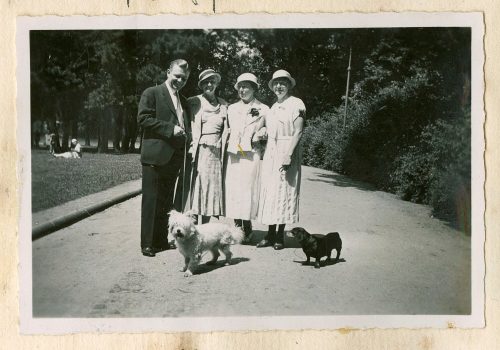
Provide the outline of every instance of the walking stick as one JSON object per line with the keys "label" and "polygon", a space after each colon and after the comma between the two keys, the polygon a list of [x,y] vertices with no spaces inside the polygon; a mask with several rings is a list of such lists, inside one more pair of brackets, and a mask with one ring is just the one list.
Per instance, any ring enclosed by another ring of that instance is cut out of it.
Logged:
{"label": "walking stick", "polygon": [[184,155],[183,164],[182,183],[182,193],[181,198],[182,202],[181,203],[182,207],[181,210],[183,214],[185,211],[185,201],[184,203],[185,197],[185,182],[186,166],[187,160],[186,162],[187,156],[187,134],[185,140]]}

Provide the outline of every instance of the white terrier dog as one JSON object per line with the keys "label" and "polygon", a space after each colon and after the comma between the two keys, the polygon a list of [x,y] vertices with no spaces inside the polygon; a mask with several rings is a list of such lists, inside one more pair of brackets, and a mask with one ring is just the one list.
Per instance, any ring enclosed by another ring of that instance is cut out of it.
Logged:
{"label": "white terrier dog", "polygon": [[199,263],[204,252],[207,251],[212,251],[213,258],[206,265],[214,265],[220,255],[219,250],[223,252],[226,258],[225,265],[229,265],[232,254],[230,250],[230,245],[241,242],[244,235],[243,231],[238,227],[222,223],[210,223],[198,225],[194,225],[194,220],[189,213],[183,214],[173,210],[169,214],[169,233],[173,235],[176,241],[179,250],[185,259],[185,265],[182,271],[185,277],[191,276]]}

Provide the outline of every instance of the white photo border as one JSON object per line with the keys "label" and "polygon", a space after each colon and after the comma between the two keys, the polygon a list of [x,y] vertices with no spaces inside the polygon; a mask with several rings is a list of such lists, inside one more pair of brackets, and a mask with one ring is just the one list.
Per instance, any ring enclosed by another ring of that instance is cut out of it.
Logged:
{"label": "white photo border", "polygon": [[[485,195],[484,191],[485,173],[484,153],[485,149],[484,124],[485,120],[484,101],[484,29],[483,14],[479,12],[460,13],[456,12],[411,12],[405,13],[391,13],[295,14],[198,15],[118,16],[68,16],[18,17],[16,39],[17,71],[17,114],[18,166],[20,205],[19,231],[20,331],[24,334],[59,334],[79,332],[141,332],[164,331],[170,332],[193,331],[199,332],[220,331],[303,329],[335,329],[342,328],[357,329],[380,328],[481,328],[485,326],[485,290],[484,286],[485,268],[484,248],[485,238]],[[30,61],[29,30],[58,30],[151,29],[214,29],[231,28],[236,29],[297,28],[366,28],[417,27],[471,27],[471,163],[472,228],[471,241],[471,315],[389,315],[246,317],[100,318],[34,318],[32,314],[32,255],[31,166],[30,132],[30,103]]]}

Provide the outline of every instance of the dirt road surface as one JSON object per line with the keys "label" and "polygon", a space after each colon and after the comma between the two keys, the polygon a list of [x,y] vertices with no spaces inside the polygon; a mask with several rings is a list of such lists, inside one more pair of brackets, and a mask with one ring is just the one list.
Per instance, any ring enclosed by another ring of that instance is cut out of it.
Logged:
{"label": "dirt road surface", "polygon": [[[232,247],[234,255],[232,266],[224,266],[222,261],[212,268],[202,264],[197,275],[187,278],[179,270],[184,263],[178,250],[165,251],[152,258],[143,257],[140,250],[140,196],[119,204],[80,222],[33,242],[33,317],[136,317],[310,315],[360,315],[469,314],[471,309],[470,238],[431,216],[429,207],[399,200],[396,196],[375,190],[369,186],[331,172],[303,166],[300,224],[287,227],[301,226],[313,233],[339,232],[343,241],[342,261],[315,270],[313,266],[301,266],[305,256],[293,239],[286,238],[286,249],[280,251],[252,246],[237,245]],[[265,226],[255,224],[254,245],[264,234]],[[211,257],[207,253],[203,263]]]}

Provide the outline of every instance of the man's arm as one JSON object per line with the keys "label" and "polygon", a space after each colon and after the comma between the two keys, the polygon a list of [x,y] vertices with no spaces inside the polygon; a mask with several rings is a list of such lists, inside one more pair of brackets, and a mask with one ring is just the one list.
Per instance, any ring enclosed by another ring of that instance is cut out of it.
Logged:
{"label": "man's arm", "polygon": [[162,137],[167,139],[173,136],[175,127],[176,126],[174,123],[160,120],[156,117],[156,104],[154,90],[151,88],[147,88],[143,93],[140,100],[138,108],[138,116],[137,118],[139,126],[145,130],[155,133]]}

